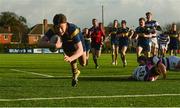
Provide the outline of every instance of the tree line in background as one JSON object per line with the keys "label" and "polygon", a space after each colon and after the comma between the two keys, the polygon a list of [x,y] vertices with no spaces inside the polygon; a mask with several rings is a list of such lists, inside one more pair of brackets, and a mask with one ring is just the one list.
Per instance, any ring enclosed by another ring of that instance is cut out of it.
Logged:
{"label": "tree line in background", "polygon": [[27,41],[26,39],[26,35],[29,31],[29,27],[28,27],[26,18],[22,16],[18,16],[16,13],[10,12],[1,12],[0,17],[0,27],[7,27],[9,26],[13,35],[12,41],[14,42],[18,42],[23,43]]}
{"label": "tree line in background", "polygon": [[[28,26],[26,18],[22,16],[20,16],[13,12],[1,12],[0,15],[0,26],[1,28],[10,26],[11,30],[12,34],[13,32],[12,42],[17,42],[20,44],[16,45],[18,44],[14,45],[11,45],[12,48],[33,48],[38,46],[34,45],[28,45],[28,35],[26,35],[30,32],[31,28],[29,27]],[[163,31],[168,31],[170,29],[171,25],[172,24],[167,24],[163,26],[161,24],[161,26],[163,29]],[[114,24],[111,22],[107,25],[108,26],[104,28],[106,28],[106,34],[109,30],[109,28]],[[177,25],[177,31],[180,31],[180,22],[176,23]],[[0,44],[0,49],[1,53],[3,48],[4,50],[4,46]],[[118,25],[120,25],[119,23]]]}

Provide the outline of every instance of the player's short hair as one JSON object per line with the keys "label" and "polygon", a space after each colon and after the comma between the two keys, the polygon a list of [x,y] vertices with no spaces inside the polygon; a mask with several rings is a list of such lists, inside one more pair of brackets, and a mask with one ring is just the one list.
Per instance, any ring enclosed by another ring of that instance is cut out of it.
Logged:
{"label": "player's short hair", "polygon": [[125,23],[126,24],[127,23],[126,20],[122,20],[121,23],[121,24]]}
{"label": "player's short hair", "polygon": [[56,14],[53,19],[53,23],[54,25],[58,25],[62,23],[66,23],[67,21],[67,19],[65,15],[63,14]]}
{"label": "player's short hair", "polygon": [[88,28],[84,28],[83,30],[88,30]]}
{"label": "player's short hair", "polygon": [[148,15],[152,15],[152,13],[151,12],[147,12],[146,15],[147,16]]}
{"label": "player's short hair", "polygon": [[145,18],[142,17],[138,19],[140,20],[138,21],[143,21],[141,20],[145,21]]}
{"label": "player's short hair", "polygon": [[118,22],[117,18],[116,20],[115,18],[114,23],[117,21]]}
{"label": "player's short hair", "polygon": [[93,18],[92,21],[93,22],[97,20],[98,19]]}
{"label": "player's short hair", "polygon": [[174,23],[173,21],[172,25],[176,25],[175,21]]}

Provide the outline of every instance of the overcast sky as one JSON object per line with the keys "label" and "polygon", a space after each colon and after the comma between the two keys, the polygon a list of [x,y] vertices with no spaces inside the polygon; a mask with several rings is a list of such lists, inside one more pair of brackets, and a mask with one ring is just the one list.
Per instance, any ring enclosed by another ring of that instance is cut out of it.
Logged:
{"label": "overcast sky", "polygon": [[0,12],[7,11],[15,12],[17,14],[25,17],[27,20],[29,26],[32,26],[38,23],[41,23],[44,18],[47,19],[49,23],[52,23],[53,16],[57,13],[64,13],[67,17],[69,22],[73,22],[74,23],[80,27],[90,27],[91,25],[91,19],[93,18],[97,18],[100,22],[101,20],[101,6],[104,5],[104,15],[105,25],[107,25],[115,19],[117,19],[120,21],[123,19],[127,20],[128,24],[130,27],[135,26],[135,28],[138,24],[138,18],[141,17],[145,17],[145,13],[150,10],[153,14],[153,19],[157,20],[161,25],[168,23],[176,22],[180,22],[180,0],[0,0]]}

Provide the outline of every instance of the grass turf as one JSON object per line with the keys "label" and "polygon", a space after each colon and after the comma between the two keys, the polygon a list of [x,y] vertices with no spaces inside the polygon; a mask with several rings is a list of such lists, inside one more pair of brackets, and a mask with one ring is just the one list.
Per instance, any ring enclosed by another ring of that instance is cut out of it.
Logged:
{"label": "grass turf", "polygon": [[[0,54],[0,99],[10,99],[33,98],[42,98],[65,97],[88,96],[105,96],[128,95],[136,95],[159,94],[180,94],[180,72],[168,72],[167,80],[162,80],[161,77],[157,81],[153,82],[149,82],[127,81],[128,74],[130,76],[133,69],[137,66],[135,54],[128,54],[127,57],[128,66],[123,69],[120,59],[118,66],[111,66],[111,54],[102,54],[100,58],[100,68],[96,70],[91,58],[90,57],[89,65],[84,68],[80,67],[81,72],[81,76],[79,79],[79,85],[75,88],[71,87],[71,70],[69,64],[63,61],[63,56],[59,54]],[[180,95],[176,96],[165,96],[143,97],[133,97],[99,98],[70,99],[64,99],[34,100],[9,101],[5,102],[0,100],[0,106],[4,106],[7,107],[11,106],[18,107],[45,107],[43,106],[52,107],[59,106],[74,107],[72,106],[81,107],[110,107],[114,106],[129,107],[151,107],[155,106],[160,107],[167,107],[171,106],[180,107]],[[55,77],[47,77],[39,75],[32,74],[32,72],[42,74],[50,75]],[[20,70],[20,72],[13,71],[12,69]]]}

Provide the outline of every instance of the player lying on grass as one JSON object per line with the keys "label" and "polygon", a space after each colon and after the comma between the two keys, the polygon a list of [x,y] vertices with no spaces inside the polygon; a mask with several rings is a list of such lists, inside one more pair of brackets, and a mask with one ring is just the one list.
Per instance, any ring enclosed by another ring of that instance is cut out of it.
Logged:
{"label": "player lying on grass", "polygon": [[158,67],[154,66],[142,65],[144,66],[139,66],[133,71],[132,75],[129,79],[133,80],[142,81],[154,81],[158,79],[158,78],[161,74],[163,75],[163,79],[166,79],[166,69],[163,68],[166,67],[162,64],[158,64],[160,65]]}
{"label": "player lying on grass", "polygon": [[180,71],[180,57],[175,56],[171,56],[167,57],[159,58],[156,56],[151,57],[147,59],[145,56],[140,56],[138,59],[139,66],[140,65],[153,65],[158,66],[158,64],[162,64],[166,67],[163,67],[168,70],[175,71]]}
{"label": "player lying on grass", "polygon": [[158,79],[158,78],[161,74],[163,75],[163,79],[166,79],[166,65],[164,65],[164,64],[161,59],[160,59],[156,56],[149,58],[148,59],[144,56],[140,56],[139,58],[138,56],[138,60],[139,66],[133,71],[133,75],[132,73],[131,79],[143,81],[154,81]]}
{"label": "player lying on grass", "polygon": [[[82,35],[82,34],[77,26],[73,24],[67,22],[66,16],[63,14],[56,14],[53,19],[53,25],[54,23],[53,29],[50,29],[40,41],[39,43],[39,47],[46,47],[51,49],[52,51],[53,49],[55,50],[62,47],[65,53],[64,60],[70,63],[72,71],[73,77],[72,82],[72,86],[76,86],[78,81],[78,77],[80,73],[77,66],[77,59],[78,59],[81,65],[84,66],[86,65],[86,54],[85,50],[84,39]],[[57,41],[55,43],[49,42],[52,40],[50,39],[56,36],[57,37]]]}

